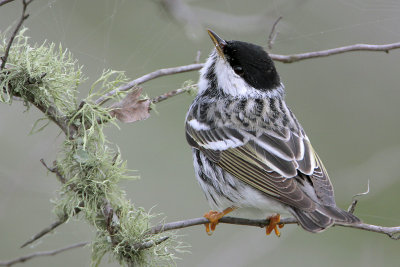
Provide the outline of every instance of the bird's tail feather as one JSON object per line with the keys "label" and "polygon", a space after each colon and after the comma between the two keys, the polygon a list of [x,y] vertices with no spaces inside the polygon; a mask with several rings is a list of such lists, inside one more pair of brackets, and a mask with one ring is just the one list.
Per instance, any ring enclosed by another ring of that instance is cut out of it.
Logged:
{"label": "bird's tail feather", "polygon": [[310,232],[320,232],[331,226],[336,222],[350,225],[359,223],[362,221],[352,214],[339,208],[330,206],[322,206],[317,209],[311,212],[298,209],[292,209],[292,213],[296,218],[301,226],[306,230]]}

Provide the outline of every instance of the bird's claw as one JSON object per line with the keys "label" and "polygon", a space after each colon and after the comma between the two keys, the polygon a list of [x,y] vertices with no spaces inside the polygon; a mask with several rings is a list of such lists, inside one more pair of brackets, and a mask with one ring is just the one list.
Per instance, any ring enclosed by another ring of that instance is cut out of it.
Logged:
{"label": "bird's claw", "polygon": [[205,224],[207,234],[211,236],[213,232],[214,232],[216,227],[219,222],[220,219],[227,214],[235,209],[235,207],[230,207],[221,212],[215,211],[210,211],[204,214],[204,217],[208,219],[210,222]]}
{"label": "bird's claw", "polygon": [[285,225],[283,224],[279,224],[280,220],[280,214],[276,214],[268,218],[269,219],[269,223],[266,227],[266,234],[269,235],[270,235],[272,231],[274,231],[276,235],[276,236],[280,237],[280,232],[278,228],[278,227],[281,228]]}

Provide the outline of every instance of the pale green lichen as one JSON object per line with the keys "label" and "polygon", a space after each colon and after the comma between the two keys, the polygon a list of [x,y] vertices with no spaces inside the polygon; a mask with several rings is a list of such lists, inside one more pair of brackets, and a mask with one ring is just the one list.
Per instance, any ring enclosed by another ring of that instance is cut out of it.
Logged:
{"label": "pale green lichen", "polygon": [[[46,106],[53,104],[63,113],[72,112],[76,107],[76,100],[77,88],[84,79],[82,72],[82,68],[78,66],[77,61],[68,50],[64,50],[61,45],[57,46],[53,43],[44,42],[41,46],[36,44],[32,46],[28,45],[29,38],[24,35],[26,28],[17,35],[11,48],[7,62],[7,67],[0,72],[0,88],[6,89],[0,91],[0,102],[11,103],[12,99],[11,94],[21,97],[28,107],[32,94],[34,97],[34,101],[38,103],[42,103]],[[1,35],[0,55],[4,53],[8,39]]]}
{"label": "pale green lichen", "polygon": [[198,91],[198,88],[197,83],[193,82],[192,80],[188,80],[183,83],[182,88],[185,88],[187,93],[188,93],[192,96],[193,96],[197,95]]}
{"label": "pale green lichen", "polygon": [[[68,123],[77,129],[73,136],[67,136],[57,159],[57,169],[65,181],[60,191],[60,196],[55,202],[55,214],[64,221],[73,216],[83,218],[94,227],[97,234],[92,244],[92,262],[96,266],[105,254],[109,253],[123,265],[174,265],[175,254],[182,251],[183,247],[173,232],[168,233],[168,240],[159,243],[167,234],[163,233],[152,235],[146,234],[151,226],[150,221],[154,216],[135,206],[126,199],[124,191],[118,186],[119,180],[136,178],[127,167],[116,146],[108,142],[103,132],[105,125],[117,125],[114,118],[109,115],[110,109],[94,104],[96,98],[114,89],[128,81],[123,72],[108,70],[93,84],[86,99],[78,105],[77,97],[79,84],[83,81],[82,69],[68,51],[52,43],[31,46],[28,42],[28,37],[24,36],[25,28],[17,36],[11,49],[6,68],[0,74],[0,102],[12,104],[13,96],[21,97],[28,107],[32,103],[37,103],[47,108],[53,107],[67,119]],[[110,237],[109,224],[103,212],[107,202],[118,216],[118,220],[112,222],[115,232]],[[0,54],[4,53],[7,42],[4,35],[0,35],[2,42]],[[121,92],[109,97],[116,102],[126,93]],[[139,249],[135,244],[157,244],[146,249]]]}

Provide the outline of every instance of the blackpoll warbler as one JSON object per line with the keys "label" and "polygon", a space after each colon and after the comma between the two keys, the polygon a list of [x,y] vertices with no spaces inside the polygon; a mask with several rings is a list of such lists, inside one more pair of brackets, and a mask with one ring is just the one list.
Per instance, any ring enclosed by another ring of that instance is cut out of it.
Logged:
{"label": "blackpoll warbler", "polygon": [[[214,211],[208,213],[204,216],[209,219],[212,232],[220,218],[233,210],[248,208],[259,210],[265,216],[270,216],[270,224],[267,228],[268,235],[273,229],[278,236],[277,224],[280,220],[279,214],[285,211],[291,213],[305,230],[312,232],[320,232],[336,222],[352,224],[361,222],[358,218],[336,206],[332,185],[325,169],[303,129],[292,112],[286,104],[284,98],[284,87],[270,57],[262,47],[241,41],[225,41],[212,31],[208,30],[215,47],[201,71],[198,86],[198,93],[189,109],[186,119],[186,137],[193,150],[194,166],[197,179]],[[206,225],[208,234],[210,225]]]}

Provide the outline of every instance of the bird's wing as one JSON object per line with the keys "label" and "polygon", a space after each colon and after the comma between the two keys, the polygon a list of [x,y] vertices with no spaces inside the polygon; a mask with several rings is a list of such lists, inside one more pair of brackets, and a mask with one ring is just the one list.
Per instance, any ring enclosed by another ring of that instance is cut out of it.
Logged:
{"label": "bird's wing", "polygon": [[214,123],[200,122],[189,116],[186,125],[186,136],[190,145],[200,150],[211,160],[217,164],[224,170],[246,183],[259,190],[284,203],[303,210],[314,210],[316,203],[331,206],[335,206],[332,186],[327,173],[320,159],[313,149],[306,135],[301,132],[293,132],[289,128],[273,129],[265,129],[260,132],[226,126],[218,126]]}

